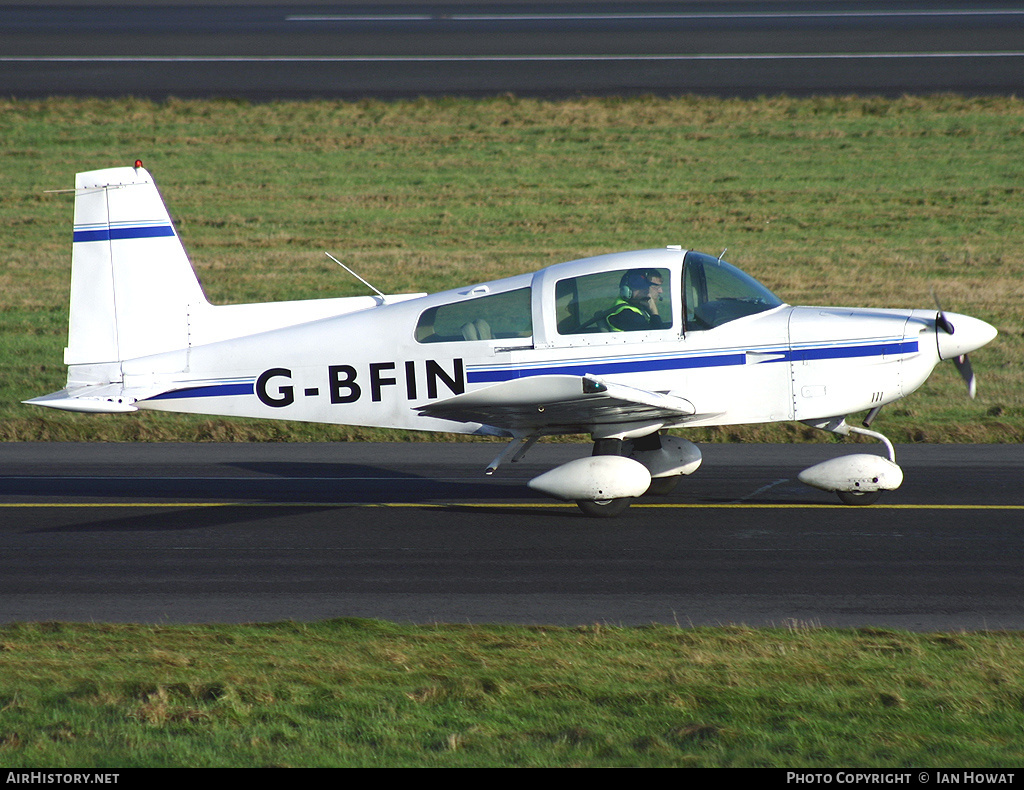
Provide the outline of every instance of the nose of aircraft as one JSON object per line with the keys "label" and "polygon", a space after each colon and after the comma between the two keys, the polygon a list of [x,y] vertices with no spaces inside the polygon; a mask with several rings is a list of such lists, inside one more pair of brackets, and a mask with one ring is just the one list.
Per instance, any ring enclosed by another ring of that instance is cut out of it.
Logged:
{"label": "nose of aircraft", "polygon": [[955,359],[971,352],[985,345],[995,338],[998,330],[986,322],[969,316],[953,313],[944,313],[947,322],[953,329],[952,333],[937,327],[936,334],[939,358],[944,360]]}

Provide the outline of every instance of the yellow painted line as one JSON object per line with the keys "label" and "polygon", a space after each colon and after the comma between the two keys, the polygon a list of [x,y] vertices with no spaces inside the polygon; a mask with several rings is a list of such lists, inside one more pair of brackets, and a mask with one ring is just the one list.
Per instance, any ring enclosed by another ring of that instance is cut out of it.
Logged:
{"label": "yellow painted line", "polygon": [[[404,503],[312,502],[96,502],[90,503],[0,503],[0,508],[13,509],[71,509],[86,508],[155,509],[212,508],[225,507],[248,508],[274,507],[293,508],[401,508],[440,509],[463,508],[530,508],[539,509],[576,507],[575,503],[536,503],[508,502],[470,503]],[[855,511],[888,510],[989,510],[1024,511],[1024,505],[918,504],[875,504],[863,507],[851,506],[839,503],[734,503],[712,504],[686,503],[634,503],[630,509],[761,509],[791,510],[796,509],[839,509]]]}
{"label": "yellow painted line", "polygon": [[252,506],[244,503],[219,502],[203,503],[162,503],[140,502],[138,503],[0,503],[0,508],[9,508],[13,509],[24,508],[151,508],[212,507]]}
{"label": "yellow painted line", "polygon": [[746,503],[720,504],[678,504],[665,503],[661,504],[647,504],[633,505],[633,507],[650,508],[685,508],[718,509],[817,509],[825,508],[832,509],[861,510],[894,509],[914,510],[1024,510],[1024,505],[1014,505],[922,504],[875,504],[867,506],[852,506],[839,503],[810,503],[768,504]]}
{"label": "yellow painted line", "polygon": [[[890,505],[878,504],[867,506],[851,506],[839,503],[815,503],[765,504],[747,503],[713,504],[677,503],[643,504],[632,504],[630,509],[805,509],[875,510],[884,509],[929,510],[1024,510],[1024,505],[960,505],[894,504]],[[360,505],[366,507],[404,507],[411,508],[424,507],[447,508],[528,507],[539,508],[562,507],[576,507],[575,503],[482,503],[446,504],[386,503],[374,505]]]}

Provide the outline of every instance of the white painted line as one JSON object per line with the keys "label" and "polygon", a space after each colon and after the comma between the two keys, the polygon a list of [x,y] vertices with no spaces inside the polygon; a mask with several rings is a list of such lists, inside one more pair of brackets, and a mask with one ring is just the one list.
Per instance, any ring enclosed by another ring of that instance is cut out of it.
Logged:
{"label": "white painted line", "polygon": [[358,22],[427,21],[445,18],[428,15],[403,15],[398,14],[394,15],[293,15],[285,17],[287,22]]}
{"label": "white painted line", "polygon": [[570,55],[487,55],[441,56],[421,55],[397,56],[202,56],[1,56],[0,63],[376,63],[435,62],[439,63],[486,62],[541,62],[700,61],[774,61],[797,60],[860,60],[1014,58],[1024,57],[1024,51],[999,51],[995,52],[824,53],[753,53],[676,55],[672,54]]}
{"label": "white painted line", "polygon": [[718,20],[847,19],[927,18],[932,17],[966,19],[977,17],[1024,15],[1024,9],[927,9],[921,10],[884,10],[800,12],[708,12],[704,13],[670,12],[650,12],[546,14],[466,14],[420,15],[386,14],[364,15],[328,14],[288,15],[285,21],[302,23],[319,22],[464,21],[635,21],[681,20],[685,21]]}
{"label": "white painted line", "polygon": [[[40,503],[30,502],[0,503],[0,509],[125,509],[134,508],[173,509],[206,508],[350,508],[425,509],[450,509],[575,508],[576,504],[549,501],[525,502],[454,502],[450,503],[408,502],[311,501],[307,502],[275,501],[254,502],[250,501],[182,502],[171,500],[162,502],[138,502]],[[741,510],[794,510],[801,509],[824,510],[840,510],[853,514],[863,514],[880,510],[963,511],[1023,511],[1024,505],[948,504],[891,504],[877,503],[867,507],[854,507],[838,503],[726,503],[722,504],[704,503],[653,503],[635,502],[630,509]]]}
{"label": "white painted line", "polygon": [[729,504],[742,504],[769,491],[777,486],[791,482],[791,480],[787,478],[782,478],[763,486],[752,492],[734,501]]}

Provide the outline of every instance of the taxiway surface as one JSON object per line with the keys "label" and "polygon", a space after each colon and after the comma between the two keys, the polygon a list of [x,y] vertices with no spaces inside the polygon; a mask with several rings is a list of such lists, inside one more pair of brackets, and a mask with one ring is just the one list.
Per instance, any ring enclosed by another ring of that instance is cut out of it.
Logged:
{"label": "taxiway surface", "polygon": [[896,455],[906,474],[905,486],[869,508],[851,508],[796,481],[797,471],[820,460],[855,449],[847,445],[704,445],[704,466],[667,498],[645,500],[614,520],[585,519],[574,507],[535,497],[523,484],[541,471],[587,452],[587,445],[542,444],[489,479],[481,472],[500,444],[0,444],[0,623],[21,620],[233,622],[356,616],[415,622],[613,623],[876,625],[921,630],[1024,629],[1024,448],[1017,446],[899,446]]}
{"label": "taxiway surface", "polygon": [[783,0],[720,3],[689,0],[620,3],[570,0],[485,2],[417,0],[385,4],[346,2],[307,5],[289,0],[267,4],[186,0],[144,4],[57,2],[0,8],[0,92],[19,97],[63,95],[178,97],[242,96],[253,99],[401,97],[514,93],[558,97],[586,94],[687,93],[745,96],[780,93],[880,93],[892,96],[907,92],[1019,93],[1024,86],[1024,10],[1009,0],[990,0],[982,5],[936,0],[862,0],[806,2]]}

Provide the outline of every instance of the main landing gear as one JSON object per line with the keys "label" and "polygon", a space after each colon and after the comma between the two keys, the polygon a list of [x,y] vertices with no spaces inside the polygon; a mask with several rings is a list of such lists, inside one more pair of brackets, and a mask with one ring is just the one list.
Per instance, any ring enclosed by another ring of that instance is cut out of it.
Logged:
{"label": "main landing gear", "polygon": [[[646,487],[642,478],[637,481],[643,489],[638,495],[665,496],[673,491],[681,476],[696,471],[702,459],[699,449],[691,442],[655,432],[629,441],[618,438],[603,438],[595,440],[591,458],[610,457],[623,457],[641,466],[647,472]],[[580,510],[588,516],[602,518],[618,515],[628,508],[638,496],[634,495],[594,499],[588,498],[575,498],[576,503]]]}
{"label": "main landing gear", "polygon": [[[635,497],[618,497],[603,499],[577,499],[576,504],[581,511],[588,516],[598,518],[605,518],[617,516],[626,510],[634,502]],[[593,449],[592,457],[607,456],[623,457],[624,440],[617,438],[595,440]],[[660,448],[660,436],[658,446]],[[653,436],[658,437],[657,433]]]}
{"label": "main landing gear", "polygon": [[[699,448],[690,441],[646,428],[648,432],[638,436],[595,437],[592,456],[572,460],[530,480],[529,488],[562,500],[575,502],[582,512],[591,517],[606,518],[620,514],[637,498],[644,495],[666,495],[675,487],[680,476],[691,474],[701,465],[702,457]],[[486,474],[492,474],[505,459],[519,460],[540,434],[529,434],[514,438],[487,467]]]}

